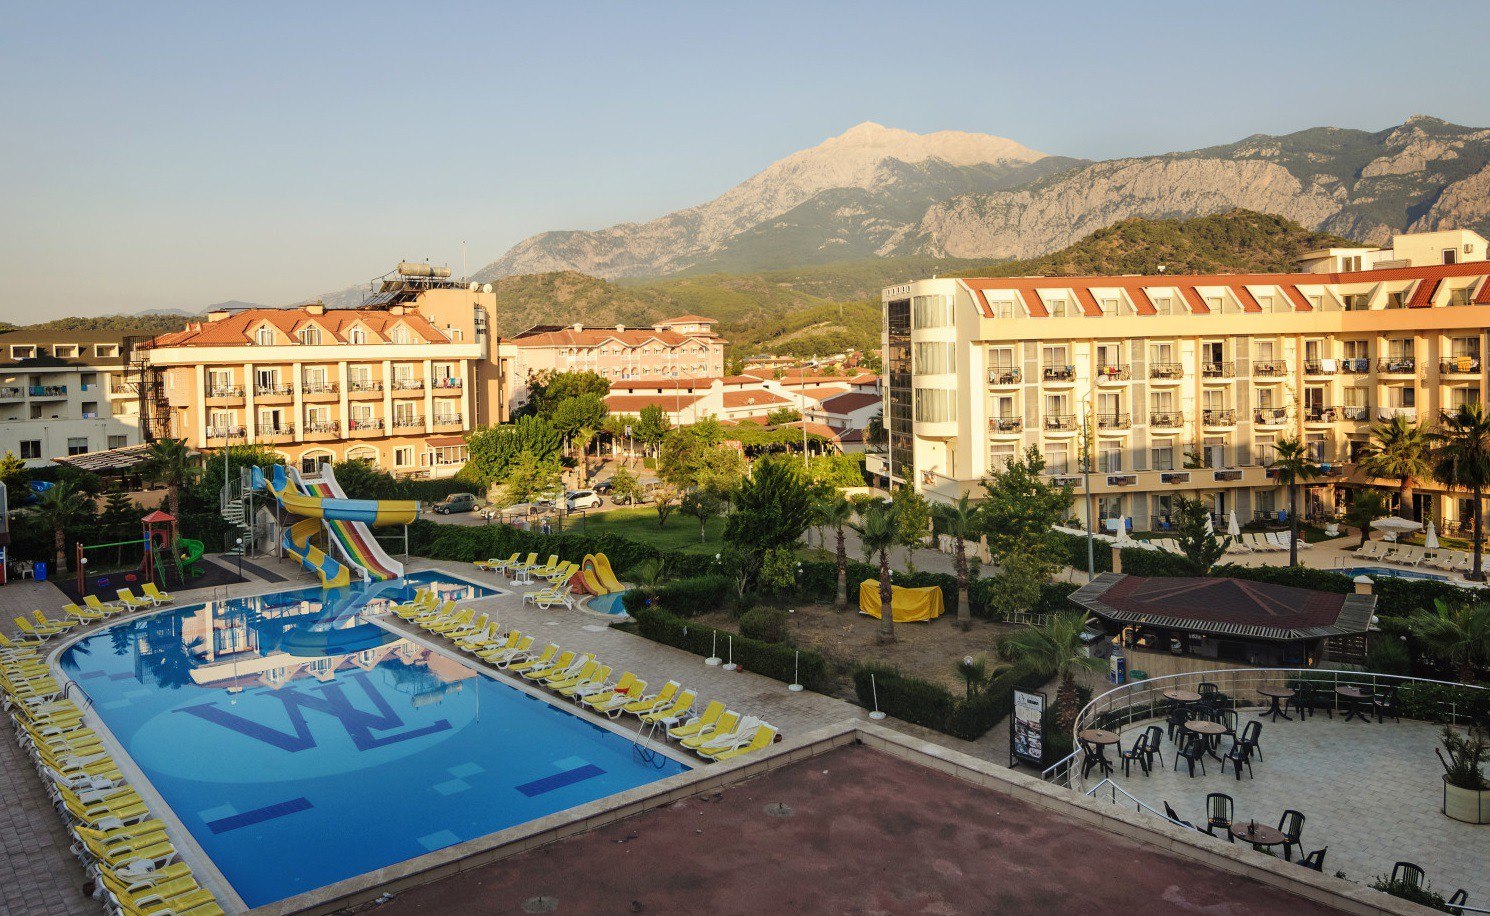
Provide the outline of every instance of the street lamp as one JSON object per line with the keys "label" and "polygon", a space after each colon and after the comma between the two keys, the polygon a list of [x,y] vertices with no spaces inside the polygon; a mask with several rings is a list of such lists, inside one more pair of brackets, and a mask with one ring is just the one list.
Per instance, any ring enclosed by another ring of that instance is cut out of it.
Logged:
{"label": "street lamp", "polygon": [[238,574],[240,581],[242,578],[243,550],[243,540],[241,537],[236,539],[235,546],[237,550],[238,566]]}
{"label": "street lamp", "polygon": [[1093,502],[1091,482],[1092,471],[1091,426],[1091,395],[1087,394],[1082,400],[1083,413],[1082,420],[1082,437],[1081,442],[1083,473],[1084,478],[1087,555],[1089,582],[1095,578],[1095,556],[1093,526]]}

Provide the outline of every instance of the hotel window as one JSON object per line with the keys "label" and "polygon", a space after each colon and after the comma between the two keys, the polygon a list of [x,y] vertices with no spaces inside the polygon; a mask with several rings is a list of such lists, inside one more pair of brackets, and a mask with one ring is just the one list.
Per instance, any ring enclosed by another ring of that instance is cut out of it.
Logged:
{"label": "hotel window", "polygon": [[407,345],[413,343],[413,336],[407,327],[400,324],[393,329],[390,335],[390,338],[394,344],[403,345]]}
{"label": "hotel window", "polygon": [[1458,255],[1457,249],[1453,248],[1446,248],[1442,250],[1442,263],[1446,265],[1456,264]]}
{"label": "hotel window", "polygon": [[321,391],[327,387],[327,371],[325,367],[318,366],[304,368],[303,377],[303,388],[308,391]]}
{"label": "hotel window", "polygon": [[1172,471],[1175,467],[1174,463],[1175,453],[1173,442],[1169,441],[1155,442],[1151,448],[1151,455],[1152,469],[1159,471]]}
{"label": "hotel window", "polygon": [[1006,371],[1016,368],[1014,349],[1009,347],[996,347],[989,350],[989,363],[991,369]]}
{"label": "hotel window", "polygon": [[935,295],[912,297],[912,317],[913,327],[918,329],[947,327],[953,323],[950,297]]}
{"label": "hotel window", "polygon": [[126,447],[128,443],[128,435],[109,435],[107,438],[107,448],[112,450]]}
{"label": "hotel window", "polygon": [[947,374],[955,372],[955,343],[919,342],[915,344],[915,372],[922,374]]}
{"label": "hotel window", "polygon": [[261,346],[269,346],[274,344],[274,336],[273,329],[267,325],[262,325],[255,331],[255,344]]}
{"label": "hotel window", "polygon": [[1160,364],[1171,364],[1176,362],[1175,355],[1175,349],[1173,343],[1156,343],[1151,346],[1151,358],[1152,362]]}
{"label": "hotel window", "polygon": [[1467,306],[1472,304],[1472,300],[1471,295],[1473,291],[1473,286],[1466,286],[1451,290],[1447,304],[1451,306]]}
{"label": "hotel window", "polygon": [[957,392],[952,390],[925,388],[916,388],[915,393],[915,418],[916,422],[935,423],[950,422],[955,419],[957,404]]}
{"label": "hotel window", "polygon": [[1384,308],[1389,309],[1401,309],[1406,307],[1406,290],[1388,292]]}
{"label": "hotel window", "polygon": [[1322,434],[1312,433],[1306,436],[1305,445],[1310,458],[1316,462],[1320,462],[1328,460],[1326,437]]}
{"label": "hotel window", "polygon": [[1044,448],[1045,472],[1052,475],[1063,476],[1070,473],[1069,447],[1066,442],[1047,444]]}
{"label": "hotel window", "polygon": [[1062,297],[1049,300],[1046,304],[1047,313],[1052,317],[1057,318],[1064,318],[1069,316],[1069,304],[1067,299]]}
{"label": "hotel window", "polygon": [[394,423],[396,427],[408,428],[414,426],[418,421],[418,417],[415,402],[403,401],[396,401],[393,406],[394,410]]}
{"label": "hotel window", "polygon": [[365,329],[358,327],[352,327],[347,334],[347,343],[351,345],[362,345],[366,343],[366,334]]}
{"label": "hotel window", "polygon": [[[1125,515],[1122,496],[1101,496],[1097,498],[1098,515],[1099,519],[1110,519],[1117,520]],[[1105,527],[1098,524],[1098,528]]]}
{"label": "hotel window", "polygon": [[1010,300],[989,300],[990,309],[994,318],[1003,319],[1011,319],[1015,317],[1015,308],[1014,303]]}
{"label": "hotel window", "polygon": [[312,346],[321,344],[321,332],[319,328],[315,326],[309,326],[299,330],[298,337],[302,345]]}
{"label": "hotel window", "polygon": [[330,431],[331,415],[329,406],[315,406],[306,408],[306,423],[309,431]]}
{"label": "hotel window", "polygon": [[1123,469],[1123,443],[1118,440],[1100,440],[1097,447],[1098,471],[1102,473],[1120,473]]}
{"label": "hotel window", "polygon": [[69,456],[82,454],[89,452],[89,440],[85,437],[70,437],[67,441],[67,453]]}
{"label": "hotel window", "polygon": [[990,446],[990,469],[995,471],[1003,469],[1010,462],[1016,458],[1017,452],[1013,444],[1003,443]]}
{"label": "hotel window", "polygon": [[1172,296],[1159,296],[1157,297],[1152,297],[1151,301],[1158,315],[1176,315],[1175,304]]}
{"label": "hotel window", "polygon": [[1307,300],[1312,310],[1317,312],[1323,310],[1323,296],[1318,294],[1308,295]]}
{"label": "hotel window", "polygon": [[1118,312],[1119,299],[1107,297],[1098,301],[1099,309],[1102,315],[1106,317],[1115,316]]}
{"label": "hotel window", "polygon": [[1227,454],[1225,440],[1219,437],[1206,437],[1203,443],[1201,455],[1206,467],[1213,468],[1224,468],[1228,466],[1226,462]]}
{"label": "hotel window", "polygon": [[231,429],[235,424],[235,415],[234,411],[214,410],[209,413],[208,422],[209,429],[219,431]]}
{"label": "hotel window", "polygon": [[364,365],[353,365],[346,368],[350,390],[372,390],[372,370],[370,366]]}
{"label": "hotel window", "polygon": [[1275,461],[1277,456],[1275,444],[1275,437],[1271,435],[1254,437],[1254,454],[1256,462],[1260,465],[1268,465]]}
{"label": "hotel window", "polygon": [[1210,312],[1214,314],[1222,313],[1223,309],[1224,299],[1220,296],[1206,296],[1205,301],[1206,305]]}
{"label": "hotel window", "polygon": [[25,359],[34,358],[36,354],[36,348],[33,346],[12,346],[10,349],[12,359]]}
{"label": "hotel window", "polygon": [[1354,311],[1369,310],[1370,298],[1367,294],[1350,294],[1342,297],[1344,301],[1345,310]]}
{"label": "hotel window", "polygon": [[415,463],[414,458],[414,450],[412,446],[397,446],[393,451],[395,467],[406,467],[411,466]]}
{"label": "hotel window", "polygon": [[41,440],[22,440],[20,443],[20,457],[25,460],[41,459]]}
{"label": "hotel window", "polygon": [[230,370],[208,370],[208,381],[207,385],[209,396],[216,392],[224,392],[232,387],[232,374]]}

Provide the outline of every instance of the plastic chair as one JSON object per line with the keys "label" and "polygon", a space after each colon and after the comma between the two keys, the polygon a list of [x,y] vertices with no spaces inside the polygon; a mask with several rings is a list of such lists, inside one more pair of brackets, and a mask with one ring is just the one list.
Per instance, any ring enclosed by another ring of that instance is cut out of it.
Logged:
{"label": "plastic chair", "polygon": [[1394,685],[1386,685],[1373,692],[1372,704],[1376,713],[1378,724],[1384,722],[1384,718],[1389,716],[1400,723],[1400,716],[1398,708],[1398,688]]}
{"label": "plastic chair", "polygon": [[1191,829],[1196,829],[1193,824],[1181,818],[1168,802],[1164,802],[1165,815],[1172,821]]}
{"label": "plastic chair", "polygon": [[1205,832],[1213,836],[1217,836],[1215,831],[1220,828],[1229,842],[1234,842],[1234,838],[1229,830],[1233,820],[1234,804],[1232,797],[1224,793],[1209,793],[1206,797],[1206,803],[1207,823]]}
{"label": "plastic chair", "polygon": [[1176,752],[1174,768],[1177,772],[1179,761],[1183,758],[1187,763],[1189,775],[1193,779],[1196,762],[1200,764],[1202,775],[1206,774],[1204,759],[1206,752],[1206,745],[1202,736],[1197,734],[1189,734],[1183,746]]}
{"label": "plastic chair", "polygon": [[1132,763],[1136,761],[1139,765],[1142,772],[1147,777],[1150,772],[1147,746],[1148,742],[1148,734],[1146,731],[1138,734],[1128,750],[1119,750],[1125,777],[1129,777]]}
{"label": "plastic chair", "polygon": [[1257,720],[1250,720],[1245,725],[1240,735],[1239,742],[1249,746],[1252,751],[1256,753],[1259,759],[1265,759],[1260,750],[1259,742],[1262,723]]}
{"label": "plastic chair", "polygon": [[1448,911],[1456,916],[1462,916],[1463,910],[1458,907],[1467,903],[1468,898],[1468,894],[1467,890],[1460,888],[1444,902]]}
{"label": "plastic chair", "polygon": [[1146,750],[1150,771],[1152,768],[1153,760],[1156,755],[1161,766],[1163,762],[1161,747],[1164,735],[1164,729],[1158,725],[1151,725],[1146,730],[1147,739]]}
{"label": "plastic chair", "polygon": [[1291,861],[1291,855],[1294,847],[1300,845],[1300,838],[1305,820],[1305,815],[1295,809],[1286,809],[1280,819],[1277,829],[1284,834],[1283,852],[1286,861]]}
{"label": "plastic chair", "polygon": [[1298,864],[1304,867],[1319,872],[1323,872],[1323,864],[1328,847],[1324,847],[1310,852],[1300,859]]}
{"label": "plastic chair", "polygon": [[1425,877],[1425,872],[1421,867],[1409,862],[1399,861],[1394,864],[1391,876],[1391,882],[1404,884],[1416,888],[1421,888]]}
{"label": "plastic chair", "polygon": [[1233,740],[1232,746],[1222,758],[1221,763],[1221,770],[1224,775],[1227,762],[1231,761],[1236,780],[1240,781],[1240,770],[1242,766],[1246,765],[1250,777],[1254,775],[1251,767],[1250,758],[1254,747],[1243,740]]}

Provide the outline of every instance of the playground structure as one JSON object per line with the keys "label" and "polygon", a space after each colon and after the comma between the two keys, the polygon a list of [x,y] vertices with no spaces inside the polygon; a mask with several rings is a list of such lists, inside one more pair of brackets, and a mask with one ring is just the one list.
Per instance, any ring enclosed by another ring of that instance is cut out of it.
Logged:
{"label": "playground structure", "polygon": [[[166,588],[186,586],[189,579],[204,574],[199,564],[206,547],[201,541],[178,536],[176,517],[158,509],[142,519],[142,536],[136,539],[89,545],[77,543],[74,564],[78,594],[89,594],[97,591],[152,582]],[[133,569],[111,570],[94,573],[90,589],[88,551],[111,549],[139,548],[141,552],[140,564]]]}
{"label": "playground structure", "polygon": [[406,525],[418,518],[418,501],[386,501],[347,499],[329,465],[322,465],[317,476],[302,476],[296,469],[277,464],[267,477],[260,468],[251,469],[251,488],[268,490],[286,512],[301,518],[286,529],[280,541],[285,551],[319,576],[324,588],[346,587],[353,581],[382,581],[403,578],[404,565],[390,557],[378,543],[369,526]]}

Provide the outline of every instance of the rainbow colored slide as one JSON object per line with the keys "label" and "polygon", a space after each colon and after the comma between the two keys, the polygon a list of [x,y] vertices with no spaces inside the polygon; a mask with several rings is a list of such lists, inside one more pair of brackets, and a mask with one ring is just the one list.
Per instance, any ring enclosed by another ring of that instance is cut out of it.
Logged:
{"label": "rainbow colored slide", "polygon": [[[286,532],[286,549],[319,575],[327,587],[338,587],[336,569],[328,568],[326,561],[336,564],[344,573],[349,566],[357,578],[380,580],[401,578],[404,574],[403,565],[389,556],[377,543],[368,526],[406,524],[418,518],[418,501],[383,501],[347,499],[327,464],[318,478],[304,478],[292,468],[274,466],[271,480],[263,481],[262,471],[254,469],[255,485],[262,481],[288,512],[304,517]],[[341,557],[345,567],[309,543],[310,538],[323,526]]]}

